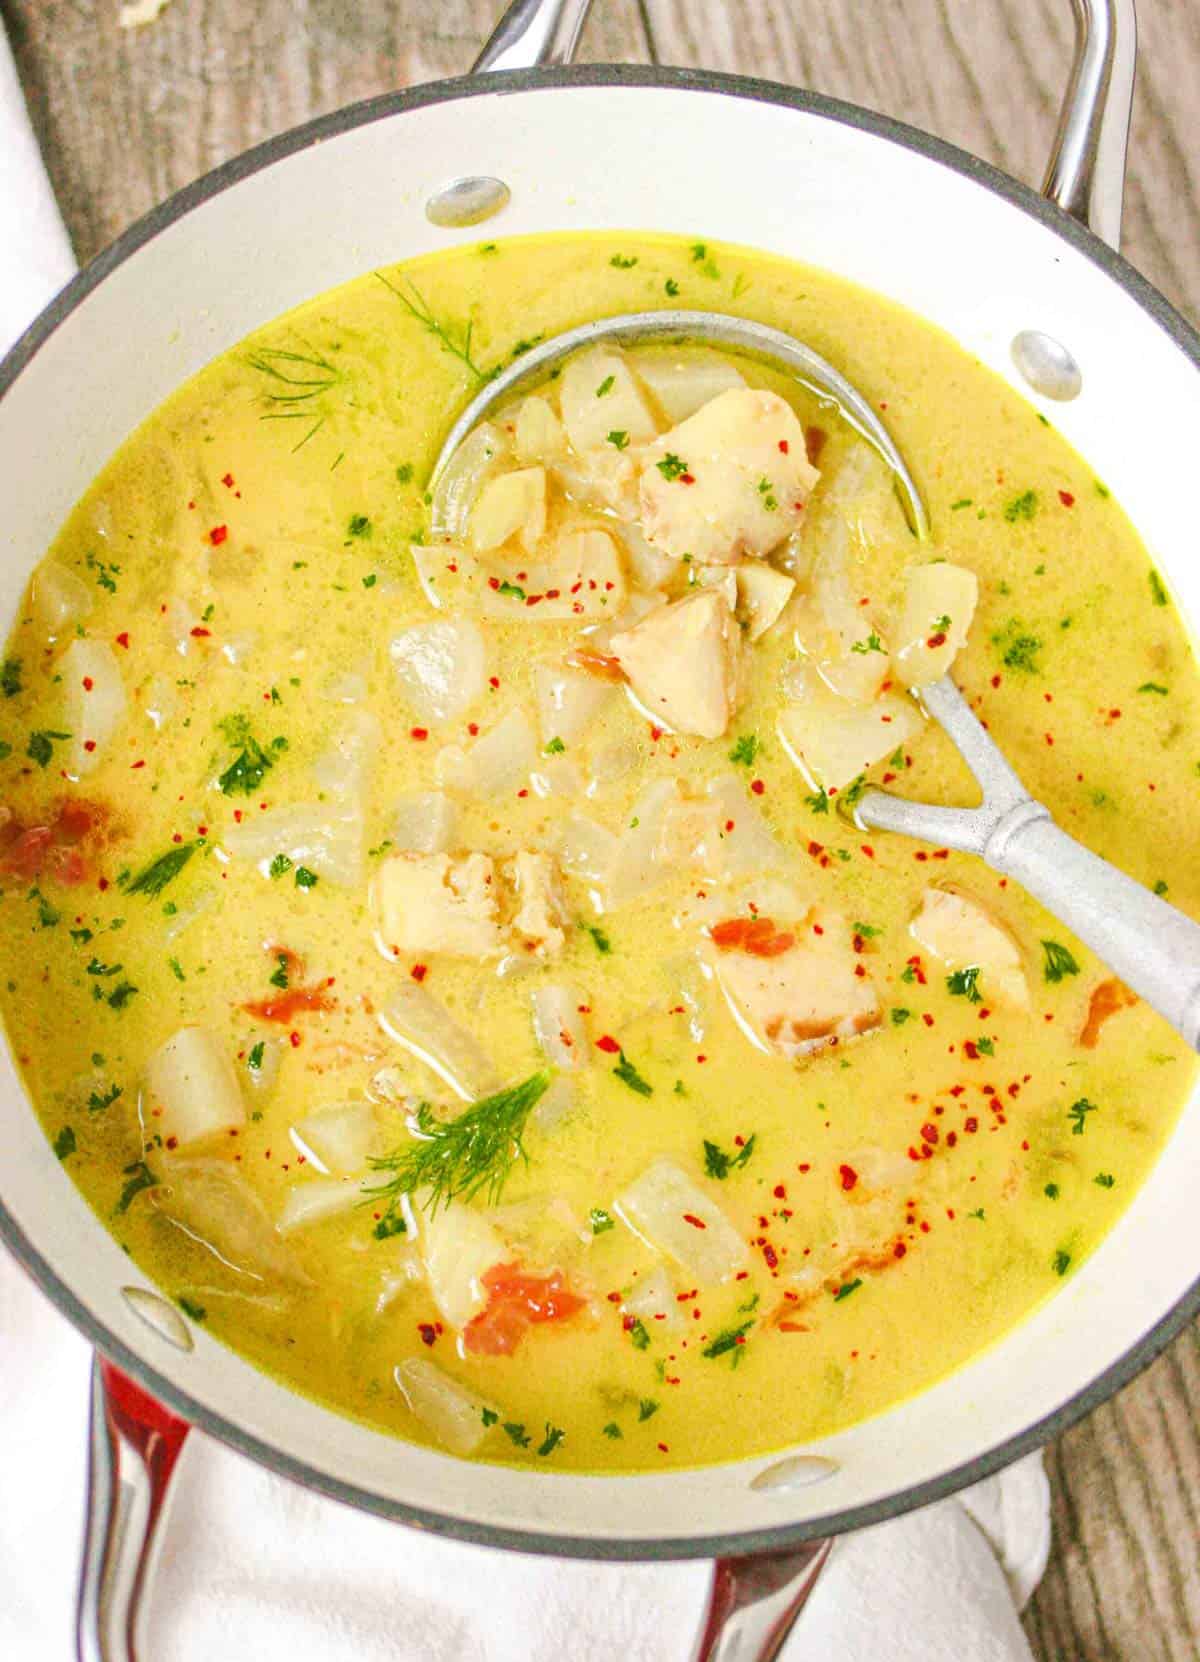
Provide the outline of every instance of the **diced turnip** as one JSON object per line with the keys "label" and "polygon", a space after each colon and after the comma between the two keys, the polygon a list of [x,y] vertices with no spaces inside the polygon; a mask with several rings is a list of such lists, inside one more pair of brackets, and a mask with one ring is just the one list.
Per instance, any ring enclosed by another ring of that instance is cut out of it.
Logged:
{"label": "diced turnip", "polygon": [[56,664],[62,682],[64,723],[72,738],[69,767],[71,773],[79,777],[91,773],[102,760],[106,748],[126,714],[127,700],[119,666],[113,648],[106,642],[83,637],[73,640]]}
{"label": "diced turnip", "polygon": [[313,764],[313,777],[320,790],[330,793],[343,802],[360,797],[367,791],[382,737],[381,723],[369,708],[348,711],[330,737],[327,747]]}
{"label": "diced turnip", "polygon": [[411,1413],[450,1453],[464,1457],[475,1453],[483,1442],[488,1428],[483,1415],[499,1417],[499,1411],[438,1368],[433,1362],[421,1357],[412,1357],[399,1364],[394,1371],[395,1381]]}
{"label": "diced turnip", "polygon": [[577,987],[569,984],[548,984],[536,988],[532,994],[533,1022],[535,1035],[547,1058],[555,1067],[571,1070],[584,1066],[590,1061],[590,1047],[581,1008],[587,1001]]}
{"label": "diced turnip", "polygon": [[797,923],[785,918],[767,918],[776,931],[769,957],[729,941],[720,921],[714,925],[702,953],[714,972],[737,1023],[758,1048],[796,1060],[830,1044],[869,1032],[881,1025],[877,991],[852,948],[845,920],[833,913],[815,909]]}
{"label": "diced turnip", "polygon": [[604,446],[611,431],[627,432],[630,445],[639,445],[655,437],[659,426],[624,356],[617,348],[601,347],[583,353],[567,362],[560,381],[560,398],[563,424],[571,444],[578,453]]}
{"label": "diced turnip", "polygon": [[296,1230],[348,1212],[363,1203],[364,1192],[358,1179],[334,1176],[318,1176],[289,1184],[275,1227],[285,1236]]}
{"label": "diced turnip", "polygon": [[687,556],[703,564],[730,564],[769,553],[798,526],[817,474],[806,459],[803,430],[792,408],[778,394],[737,387],[720,394],[648,448],[642,460],[639,488],[643,531],[651,543],[679,560]]}
{"label": "diced turnip", "polygon": [[371,886],[371,902],[381,948],[389,956],[437,953],[480,961],[498,955],[504,945],[498,916],[500,893],[491,857],[475,851],[456,859],[446,854],[419,854],[404,852],[388,856],[380,863]]}
{"label": "diced turnip", "polygon": [[654,859],[667,870],[679,872],[691,867],[714,879],[722,874],[724,825],[720,805],[706,798],[680,798],[670,803],[663,817]]}
{"label": "diced turnip", "polygon": [[313,1167],[323,1175],[344,1176],[364,1172],[378,1130],[373,1105],[367,1101],[351,1101],[319,1110],[293,1126],[290,1133],[292,1141]]}
{"label": "diced turnip", "polygon": [[499,427],[489,422],[484,422],[474,429],[459,446],[438,481],[432,505],[432,523],[435,534],[457,540],[465,537],[471,512],[485,482],[496,470],[510,452],[509,438]]}
{"label": "diced turnip", "polygon": [[784,707],[777,720],[777,732],[787,752],[813,788],[840,789],[896,749],[910,743],[922,728],[923,720],[913,700],[884,693],[870,705],[850,704],[810,678],[802,701]]}
{"label": "diced turnip", "polygon": [[649,1244],[680,1265],[687,1276],[705,1287],[725,1281],[749,1263],[748,1245],[710,1197],[673,1161],[660,1157],[616,1198],[615,1207],[628,1225]]}
{"label": "diced turnip", "polygon": [[664,1265],[659,1264],[636,1280],[630,1293],[623,1299],[621,1308],[624,1314],[641,1321],[651,1333],[658,1331],[673,1334],[680,1332],[685,1325],[683,1311],[675,1295],[675,1288]]}
{"label": "diced turnip", "polygon": [[265,874],[274,856],[283,853],[296,865],[303,865],[321,877],[347,887],[357,886],[363,874],[365,835],[363,813],[354,797],[339,802],[296,804],[268,809],[245,818],[241,825],[229,826],[223,834],[223,846],[231,856],[256,863]]}
{"label": "diced turnip", "polygon": [[677,780],[660,778],[649,782],[635,799],[628,824],[618,840],[604,883],[605,900],[609,908],[614,909],[630,903],[664,880],[671,872],[659,859],[663,823],[671,807],[681,799]]}
{"label": "diced turnip", "polygon": [[483,1214],[463,1204],[448,1203],[434,1213],[422,1212],[419,1222],[419,1239],[431,1293],[446,1322],[460,1331],[488,1303],[488,1293],[481,1280],[486,1272],[504,1261],[508,1249],[502,1236]]}
{"label": "diced turnip", "polygon": [[552,1080],[533,1110],[529,1123],[542,1136],[548,1136],[554,1133],[562,1122],[570,1117],[580,1104],[574,1082],[561,1074]]}
{"label": "diced turnip", "polygon": [[554,798],[570,800],[583,795],[586,787],[582,771],[573,758],[558,754],[539,758],[537,764],[530,774],[530,784],[537,795],[544,799]]}
{"label": "diced turnip", "polygon": [[523,958],[535,957],[543,961],[560,956],[565,943],[566,906],[555,862],[549,854],[537,851],[519,851],[505,869],[517,904],[511,927],[516,952]]}
{"label": "diced turnip", "polygon": [[246,1114],[236,1070],[227,1049],[205,1028],[191,1025],[178,1029],[150,1058],[146,1066],[142,1110],[146,1130],[159,1133],[167,1144],[181,1146],[244,1125]]}
{"label": "diced turnip", "polygon": [[720,846],[720,874],[726,877],[742,876],[776,868],[789,862],[789,855],[776,839],[749,791],[746,781],[726,773],[710,781],[707,790],[708,798],[718,807],[722,831]]}
{"label": "diced turnip", "polygon": [[635,523],[621,525],[620,536],[625,550],[626,560],[634,585],[642,591],[656,592],[664,588],[679,571],[679,561],[651,545]]}
{"label": "diced turnip", "polygon": [[621,609],[626,591],[623,567],[612,537],[602,529],[568,531],[542,547],[535,559],[524,557],[486,564],[461,546],[448,544],[412,545],[411,552],[421,586],[431,605],[459,616],[470,613],[529,624],[606,619]]}
{"label": "diced turnip", "polygon": [[471,545],[477,554],[498,548],[517,535],[525,550],[530,550],[540,541],[546,527],[546,476],[543,467],[532,467],[494,475],[484,484],[471,511],[469,523]]}
{"label": "diced turnip", "polygon": [[75,623],[85,621],[95,607],[95,590],[76,573],[51,558],[39,564],[33,581],[32,599],[37,621],[51,642],[68,632]]}
{"label": "diced turnip", "polygon": [[484,639],[477,625],[467,618],[455,621],[442,620],[409,628],[391,641],[389,651],[405,702],[420,720],[443,723],[461,716],[482,693],[485,685],[486,653]]}
{"label": "diced turnip", "polygon": [[590,724],[614,695],[615,687],[551,659],[534,666],[534,687],[540,743],[544,746],[558,740],[568,748],[577,742]]}
{"label": "diced turnip", "polygon": [[641,764],[641,756],[635,744],[628,740],[622,740],[600,747],[593,756],[590,776],[585,787],[588,798],[603,798]]}
{"label": "diced turnip", "polygon": [[515,414],[513,444],[517,458],[524,464],[545,464],[560,458],[565,449],[565,437],[561,422],[546,398],[533,394],[522,401]]}
{"label": "diced turnip", "polygon": [[431,1068],[465,1101],[472,1102],[496,1089],[499,1081],[494,1064],[472,1033],[458,1022],[444,1005],[421,986],[410,983],[399,988],[379,1018],[385,1032]]}
{"label": "diced turnip", "polygon": [[574,815],[565,822],[560,833],[559,856],[563,868],[573,876],[606,886],[617,851],[619,839],[604,826],[581,815]]}
{"label": "diced turnip", "polygon": [[393,810],[391,835],[395,846],[398,850],[422,853],[444,853],[454,844],[457,834],[458,808],[442,791],[414,792],[398,799]]}
{"label": "diced turnip", "polygon": [[650,392],[668,424],[677,424],[684,421],[721,393],[745,385],[744,377],[727,357],[715,351],[694,349],[682,352],[674,349],[668,351],[642,351],[632,358],[631,365],[637,377]]}
{"label": "diced turnip", "polygon": [[978,581],[972,570],[944,561],[910,567],[906,575],[906,594],[895,631],[897,642],[896,663],[900,679],[910,687],[923,687],[948,672],[960,648],[965,644],[978,599]]}
{"label": "diced turnip", "polygon": [[196,1159],[171,1162],[162,1185],[150,1192],[155,1208],[231,1270],[272,1286],[284,1282],[292,1288],[308,1284],[309,1278],[288,1247],[281,1239],[258,1194],[237,1169],[227,1161],[218,1159]]}
{"label": "diced turnip", "polygon": [[727,602],[717,591],[701,591],[654,611],[631,630],[614,635],[608,647],[624,671],[632,689],[652,721],[660,721],[676,731],[713,739],[723,736],[736,706],[739,692],[740,632]]}
{"label": "diced turnip", "polygon": [[767,632],[778,620],[796,587],[795,579],[762,562],[744,562],[735,568],[737,591],[737,614],[740,622],[744,620],[749,641],[755,641]]}
{"label": "diced turnip", "polygon": [[536,759],[536,747],[532,725],[523,709],[514,706],[488,732],[468,746],[447,746],[438,755],[436,769],[439,784],[471,796],[492,796],[515,791],[525,784],[530,770]]}
{"label": "diced turnip", "polygon": [[951,970],[978,969],[978,991],[984,1000],[1023,1010],[1029,1007],[1029,991],[1018,942],[1006,927],[980,902],[961,891],[931,887],[924,891],[921,908],[909,927],[914,940]]}

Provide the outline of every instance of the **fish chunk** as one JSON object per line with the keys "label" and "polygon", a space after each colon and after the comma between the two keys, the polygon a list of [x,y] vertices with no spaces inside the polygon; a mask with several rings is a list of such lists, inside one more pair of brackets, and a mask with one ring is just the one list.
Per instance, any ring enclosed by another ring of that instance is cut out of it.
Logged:
{"label": "fish chunk", "polygon": [[740,631],[725,596],[710,588],[656,610],[630,630],[613,635],[608,648],[650,716],[677,731],[717,739],[725,733],[738,701],[740,658]]}
{"label": "fish chunk", "polygon": [[919,944],[951,970],[974,967],[978,969],[979,992],[984,1000],[1026,1010],[1031,1002],[1019,945],[1010,932],[978,901],[961,891],[930,887],[924,892],[921,909],[910,925],[910,933]]}
{"label": "fish chunk", "polygon": [[807,459],[803,430],[792,408],[775,393],[741,387],[720,394],[649,447],[642,461],[639,491],[643,530],[650,543],[677,559],[688,557],[705,564],[734,564],[746,557],[763,557],[798,528],[809,495],[819,476]]}
{"label": "fish chunk", "polygon": [[541,852],[521,851],[513,858],[507,874],[519,904],[512,922],[512,930],[518,950],[544,959],[561,956],[565,941],[566,910],[555,862],[551,856]]}
{"label": "fish chunk", "polygon": [[759,1048],[796,1060],[833,1043],[869,1032],[881,1024],[880,1004],[874,985],[849,945],[847,925],[840,915],[815,907],[798,925],[778,926],[770,919],[738,919],[712,926],[701,952],[719,984],[740,1027]]}
{"label": "fish chunk", "polygon": [[380,941],[389,953],[433,953],[478,960],[498,955],[505,946],[499,916],[499,895],[492,858],[477,852],[457,858],[444,854],[418,854],[406,852],[390,856],[381,864],[374,881],[372,898]]}

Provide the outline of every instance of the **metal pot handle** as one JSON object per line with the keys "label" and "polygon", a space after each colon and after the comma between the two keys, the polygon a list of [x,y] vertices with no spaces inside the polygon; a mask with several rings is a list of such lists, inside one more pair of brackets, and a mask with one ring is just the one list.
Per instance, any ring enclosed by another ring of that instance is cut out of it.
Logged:
{"label": "metal pot handle", "polygon": [[[1076,34],[1073,62],[1043,187],[1043,194],[1113,247],[1119,247],[1125,170],[1135,69],[1137,32],[1134,0],[1071,0]],[[474,74],[568,64],[572,60],[591,0],[513,0],[474,64]]]}
{"label": "metal pot handle", "polygon": [[145,1597],[151,1584],[161,1522],[173,1470],[190,1427],[99,1354],[93,1358],[89,1431],[88,1484],[77,1607],[76,1646],[78,1662],[138,1662]]}

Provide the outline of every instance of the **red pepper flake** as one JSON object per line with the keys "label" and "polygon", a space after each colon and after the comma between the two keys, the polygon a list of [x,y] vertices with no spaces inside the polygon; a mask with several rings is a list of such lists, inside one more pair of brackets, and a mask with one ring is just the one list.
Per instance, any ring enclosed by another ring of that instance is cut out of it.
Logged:
{"label": "red pepper flake", "polygon": [[938,631],[926,639],[926,645],[930,648],[937,648],[946,643],[947,637],[945,631]]}
{"label": "red pepper flake", "polygon": [[786,1199],[786,1187],[781,1183],[775,1186],[773,1190],[773,1197],[779,1199]]}
{"label": "red pepper flake", "polygon": [[616,1054],[620,1052],[621,1046],[615,1038],[606,1034],[595,1041],[597,1048],[608,1054]]}
{"label": "red pepper flake", "polygon": [[135,771],[145,767],[146,763],[143,759],[134,762],[131,766],[131,770]]}
{"label": "red pepper flake", "polygon": [[789,442],[785,439],[781,439],[778,443],[778,448],[781,454],[789,454]]}
{"label": "red pepper flake", "polygon": [[227,540],[228,536],[228,527],[224,523],[211,528],[208,534],[210,543],[214,547],[219,546]]}
{"label": "red pepper flake", "polygon": [[922,1017],[924,1024],[928,1027],[932,1027],[934,1024],[934,1017],[926,1011]]}
{"label": "red pepper flake", "polygon": [[435,1324],[431,1322],[418,1323],[418,1329],[422,1342],[428,1346],[433,1346],[437,1337],[437,1330]]}
{"label": "red pepper flake", "polygon": [[838,1169],[839,1173],[840,1185],[843,1191],[848,1192],[854,1189],[858,1181],[858,1175],[854,1168],[846,1164],[841,1164]]}
{"label": "red pepper flake", "polygon": [[1066,508],[1070,508],[1074,506],[1075,502],[1075,496],[1070,492],[1059,488],[1058,495],[1061,504]]}
{"label": "red pepper flake", "polygon": [[861,845],[861,851],[863,855],[871,859],[875,859],[875,851],[871,845]]}
{"label": "red pepper flake", "polygon": [[684,472],[679,477],[681,484],[690,485],[695,483],[695,477],[689,472]]}
{"label": "red pepper flake", "polygon": [[979,1058],[979,1051],[977,1045],[972,1041],[966,1040],[963,1047],[965,1055],[970,1059],[975,1060]]}
{"label": "red pepper flake", "polygon": [[299,1048],[302,1042],[301,1034],[294,1029],[289,1035],[289,1042],[293,1048]]}
{"label": "red pepper flake", "polygon": [[496,690],[500,687],[500,682],[499,678],[495,676],[488,677],[488,683],[492,690]]}
{"label": "red pepper flake", "polygon": [[978,1119],[974,1116],[969,1116],[964,1122],[963,1131],[968,1134],[975,1134],[978,1130]]}
{"label": "red pepper flake", "polygon": [[190,631],[190,635],[195,638],[205,638],[210,637],[212,631],[201,626],[195,626]]}
{"label": "red pepper flake", "polygon": [[939,1133],[937,1127],[928,1122],[920,1127],[920,1133],[922,1140],[926,1143],[931,1145],[937,1143],[939,1139]]}
{"label": "red pepper flake", "polygon": [[470,722],[467,729],[470,736],[477,736],[480,730],[478,723]]}
{"label": "red pepper flake", "polygon": [[85,676],[82,680],[82,684],[84,689],[89,692],[93,690],[94,682],[92,678]]}
{"label": "red pepper flake", "polygon": [[765,791],[765,782],[760,778],[756,778],[751,783],[750,789],[755,794],[761,796]]}
{"label": "red pepper flake", "polygon": [[994,674],[991,679],[991,685],[994,689],[999,687],[1002,682],[1002,677],[998,674]]}
{"label": "red pepper flake", "polygon": [[681,1215],[686,1223],[698,1229],[703,1230],[707,1227],[704,1221],[691,1213],[685,1213]]}
{"label": "red pepper flake", "polygon": [[84,741],[83,747],[87,753],[95,752],[96,747],[96,741],[88,739]]}
{"label": "red pepper flake", "polygon": [[778,1264],[778,1255],[772,1245],[769,1242],[764,1244],[762,1250],[764,1260],[768,1267],[773,1270],[777,1268]]}
{"label": "red pepper flake", "polygon": [[429,735],[428,729],[421,727],[414,727],[410,729],[410,737],[417,741],[423,741],[427,739]]}
{"label": "red pepper flake", "polygon": [[410,971],[411,978],[418,983],[422,982],[425,978],[428,972],[428,966],[422,963],[418,963],[413,965]]}
{"label": "red pepper flake", "polygon": [[117,644],[121,645],[124,649],[129,649],[130,640],[128,632],[123,631],[115,637]]}
{"label": "red pepper flake", "polygon": [[650,734],[652,741],[657,742],[663,737],[663,728],[651,724],[650,730]]}

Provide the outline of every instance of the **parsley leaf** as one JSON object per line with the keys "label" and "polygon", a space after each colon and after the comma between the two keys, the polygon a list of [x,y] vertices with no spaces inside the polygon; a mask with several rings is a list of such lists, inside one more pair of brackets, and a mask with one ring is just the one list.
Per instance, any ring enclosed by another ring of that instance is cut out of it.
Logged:
{"label": "parsley leaf", "polygon": [[271,879],[276,880],[292,868],[293,862],[290,857],[281,852],[272,857],[268,870],[268,874]]}
{"label": "parsley leaf", "polygon": [[589,1213],[589,1223],[594,1236],[615,1228],[615,1221],[605,1209],[594,1206]]}
{"label": "parsley leaf", "polygon": [[968,1003],[975,1004],[982,1002],[978,984],[980,969],[978,965],[971,965],[954,972],[946,978],[947,989],[953,995],[965,997]]}
{"label": "parsley leaf", "polygon": [[1087,1115],[1096,1111],[1098,1106],[1084,1097],[1076,1100],[1067,1111],[1067,1117],[1071,1122],[1073,1135],[1083,1135],[1085,1128]]}
{"label": "parsley leaf", "polygon": [[309,890],[316,886],[318,880],[318,875],[305,866],[297,866],[295,872],[295,885],[302,890]]}
{"label": "parsley leaf", "polygon": [[194,854],[199,844],[195,841],[175,846],[143,868],[127,885],[126,894],[142,894],[152,898],[157,897],[182,871]]}
{"label": "parsley leaf", "polygon": [[103,1093],[97,1090],[93,1090],[88,1097],[86,1106],[90,1113],[100,1112],[108,1108],[123,1095],[123,1088],[114,1083]]}
{"label": "parsley leaf", "polygon": [[565,1431],[546,1422],[544,1439],[536,1451],[537,1456],[545,1458],[550,1455],[564,1439]]}
{"label": "parsley leaf", "polygon": [[606,442],[612,445],[619,451],[623,451],[628,447],[630,440],[629,432],[625,430],[611,430],[606,436]]}
{"label": "parsley leaf", "polygon": [[53,1149],[56,1156],[60,1161],[64,1161],[77,1150],[77,1143],[75,1133],[72,1127],[68,1125],[63,1127],[54,1140]]}
{"label": "parsley leaf", "polygon": [[44,769],[49,765],[53,755],[53,742],[69,739],[71,734],[50,730],[39,730],[31,733],[26,752],[28,758]]}
{"label": "parsley leaf", "polygon": [[861,1278],[855,1278],[839,1287],[834,1296],[834,1302],[839,1302],[850,1296],[863,1284]]}
{"label": "parsley leaf", "polygon": [[1062,944],[1052,940],[1043,939],[1041,943],[1045,955],[1044,978],[1047,983],[1059,983],[1067,976],[1079,975],[1079,966],[1072,953]]}
{"label": "parsley leaf", "polygon": [[748,766],[752,766],[757,756],[761,743],[755,734],[746,734],[740,736],[729,753],[729,760],[737,764]]}
{"label": "parsley leaf", "polygon": [[1005,506],[1003,512],[1004,519],[1011,524],[1022,520],[1031,521],[1038,511],[1038,497],[1036,491],[1029,489],[1011,499]]}
{"label": "parsley leaf", "polygon": [[614,1075],[639,1095],[648,1096],[653,1095],[653,1088],[644,1078],[633,1063],[629,1061],[622,1048],[619,1054],[619,1061],[612,1071]]}
{"label": "parsley leaf", "polygon": [[740,1351],[746,1340],[746,1336],[756,1324],[752,1318],[737,1326],[724,1329],[701,1351],[702,1356],[709,1359],[715,1359],[730,1352],[734,1352],[733,1363],[734,1367],[740,1359]]}
{"label": "parsley leaf", "polygon": [[126,1212],[134,1197],[143,1190],[155,1186],[157,1180],[143,1159],[139,1160],[123,1168],[123,1174],[127,1179],[115,1208],[115,1215],[120,1215]]}
{"label": "parsley leaf", "polygon": [[21,677],[22,667],[22,659],[15,657],[7,657],[0,666],[0,690],[7,699],[19,695],[23,688]]}
{"label": "parsley leaf", "polygon": [[604,930],[598,926],[585,922],[581,926],[591,937],[598,952],[604,955],[610,954],[612,950],[610,938]]}
{"label": "parsley leaf", "polygon": [[689,471],[687,465],[679,456],[669,452],[654,465],[666,481],[674,481]]}
{"label": "parsley leaf", "polygon": [[756,1142],[756,1134],[752,1134],[735,1154],[726,1153],[716,1144],[706,1139],[703,1142],[706,1175],[719,1180],[725,1179],[731,1171],[743,1168],[752,1156]]}

